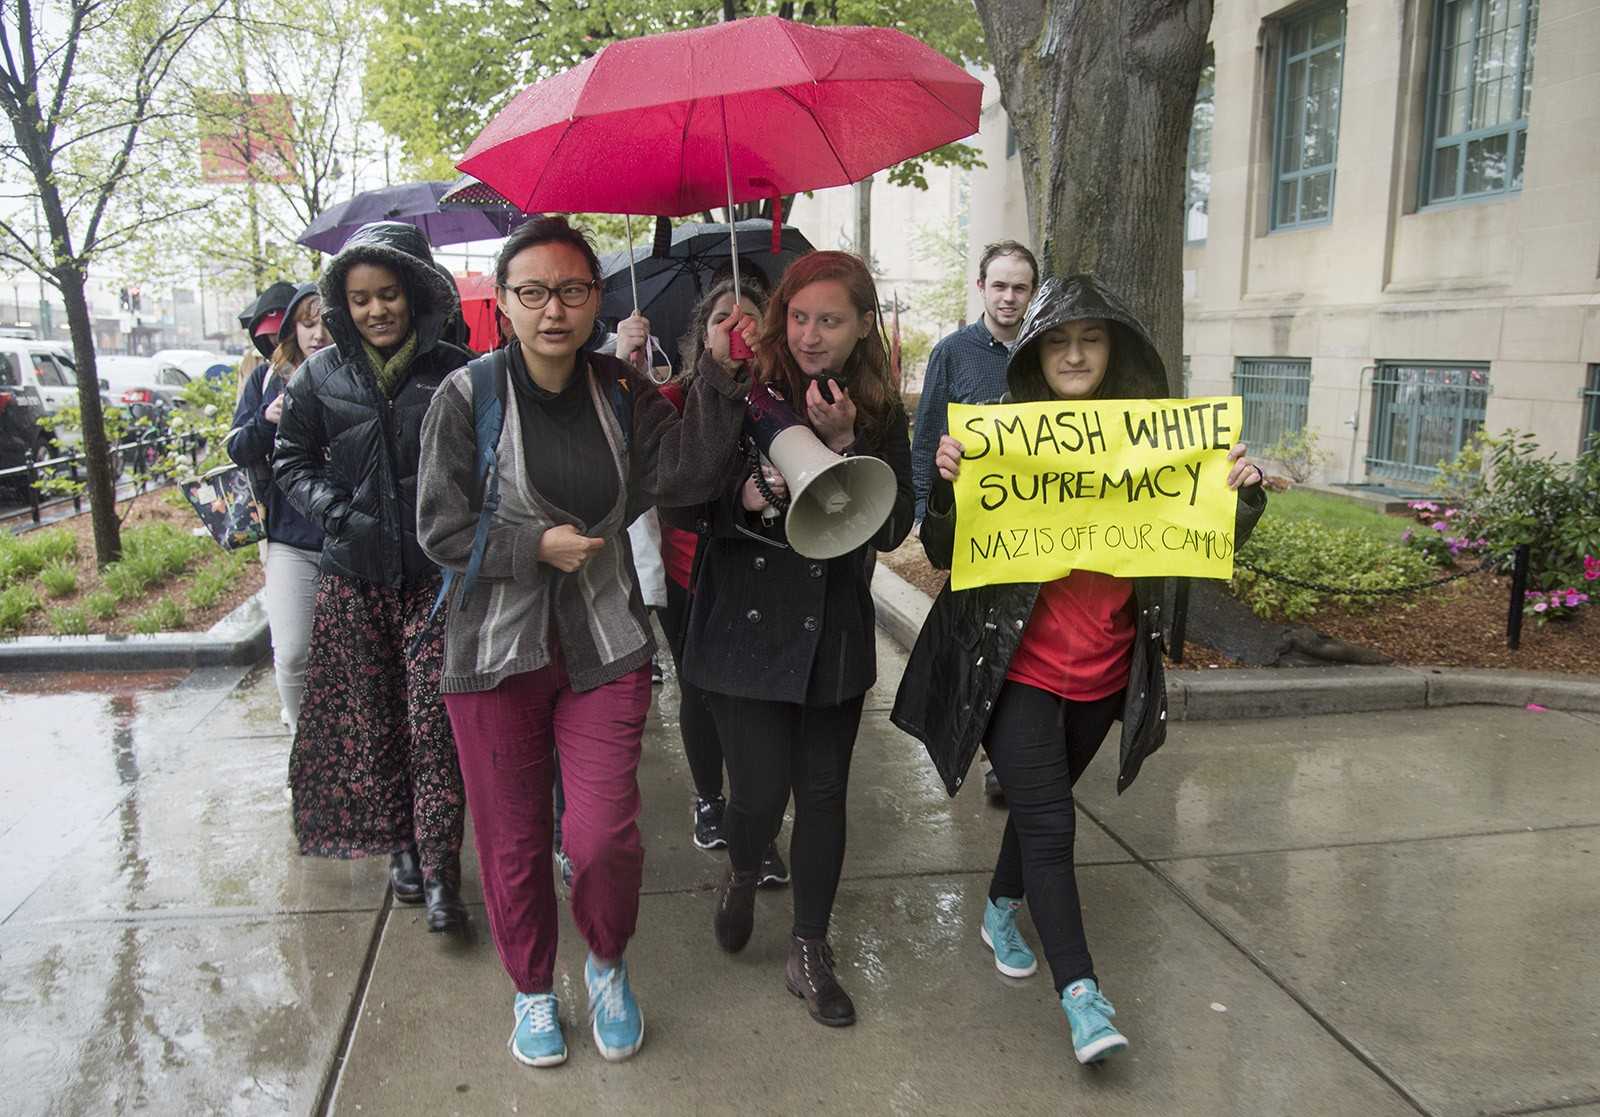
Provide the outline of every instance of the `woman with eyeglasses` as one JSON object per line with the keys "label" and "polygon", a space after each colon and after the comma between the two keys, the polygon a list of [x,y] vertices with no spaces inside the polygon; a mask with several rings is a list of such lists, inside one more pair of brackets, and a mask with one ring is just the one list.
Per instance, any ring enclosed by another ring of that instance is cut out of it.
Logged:
{"label": "woman with eyeglasses", "polygon": [[[721,324],[721,358],[704,361],[682,415],[633,364],[589,348],[600,303],[599,261],[584,235],[558,216],[533,220],[511,233],[496,262],[497,299],[516,336],[486,360],[505,412],[495,451],[498,486],[476,584],[450,604],[442,688],[454,730],[474,827],[492,939],[516,990],[510,1052],[524,1064],[543,1068],[565,1062],[567,1051],[554,984],[558,920],[551,862],[553,768],[559,756],[574,922],[590,949],[584,972],[592,1036],[603,1058],[628,1059],[643,1042],[643,1021],[622,955],[636,928],[643,861],[637,769],[651,692],[650,662],[655,646],[638,585],[625,526],[655,502],[684,506],[706,500],[718,489],[737,452],[747,387],[727,355],[730,329],[755,330],[748,317]],[[460,572],[469,566],[484,500],[477,465],[472,368],[452,374],[436,397],[423,426],[418,529],[423,548],[440,565]],[[636,316],[619,330],[636,340],[649,325]]]}
{"label": "woman with eyeglasses", "polygon": [[323,532],[304,691],[289,764],[294,826],[302,854],[343,858],[389,855],[391,885],[396,901],[425,905],[429,931],[460,930],[468,917],[459,892],[464,799],[454,742],[439,691],[444,625],[430,616],[440,572],[417,544],[415,501],[423,415],[442,380],[472,356],[444,339],[448,323],[460,313],[456,285],[434,266],[426,237],[413,225],[384,221],[360,228],[329,265],[321,281],[322,320],[334,342],[305,361],[287,387],[272,460],[276,483],[297,510]]}

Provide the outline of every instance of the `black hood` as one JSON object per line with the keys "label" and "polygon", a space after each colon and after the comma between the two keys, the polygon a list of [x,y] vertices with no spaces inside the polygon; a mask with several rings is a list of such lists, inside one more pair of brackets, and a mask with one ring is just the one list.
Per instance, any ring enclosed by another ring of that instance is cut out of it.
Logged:
{"label": "black hood", "polygon": [[320,284],[323,303],[322,318],[343,358],[352,360],[362,353],[361,339],[348,310],[344,293],[349,269],[360,263],[384,266],[397,274],[406,288],[412,315],[412,328],[418,336],[418,353],[428,352],[444,337],[446,324],[460,313],[456,284],[435,266],[427,239],[417,227],[403,222],[387,221],[364,225],[351,237],[327,267]]}
{"label": "black hood", "polygon": [[1166,398],[1170,393],[1164,364],[1145,326],[1119,297],[1090,274],[1076,274],[1060,279],[1046,278],[1029,305],[1007,365],[1008,399],[1013,402],[1043,401],[1053,398],[1038,367],[1038,343],[1047,332],[1065,323],[1086,319],[1105,319],[1112,325],[1112,361],[1096,398]]}
{"label": "black hood", "polygon": [[307,282],[294,287],[293,296],[284,308],[285,315],[283,323],[280,325],[277,336],[280,342],[292,335],[297,311],[301,303],[307,298],[313,296],[321,296],[317,282]]}
{"label": "black hood", "polygon": [[272,311],[284,309],[297,290],[295,286],[285,281],[276,281],[241,310],[237,315],[241,328],[253,335],[254,328],[261,318]]}

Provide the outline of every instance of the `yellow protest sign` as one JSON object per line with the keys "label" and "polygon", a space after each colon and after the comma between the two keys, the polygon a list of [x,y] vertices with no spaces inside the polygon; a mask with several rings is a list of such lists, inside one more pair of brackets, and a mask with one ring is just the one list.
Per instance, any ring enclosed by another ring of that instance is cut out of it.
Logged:
{"label": "yellow protest sign", "polygon": [[1198,399],[1066,401],[978,406],[949,404],[949,431],[963,446],[963,463],[955,485],[956,526],[951,586],[958,590],[986,584],[1051,581],[1079,568],[1125,577],[1153,576],[1232,577],[1236,492],[1227,488],[1227,451],[1238,441],[1244,415],[1240,397]]}

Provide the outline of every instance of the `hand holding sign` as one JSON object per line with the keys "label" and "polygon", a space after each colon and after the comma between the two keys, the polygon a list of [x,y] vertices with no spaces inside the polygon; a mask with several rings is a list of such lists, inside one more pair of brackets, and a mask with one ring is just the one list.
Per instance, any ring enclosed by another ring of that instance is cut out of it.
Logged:
{"label": "hand holding sign", "polygon": [[1261,471],[1243,458],[1244,446],[1234,441],[1243,413],[1238,396],[1190,400],[1066,401],[980,407],[952,404],[948,413],[951,435],[942,440],[935,460],[942,476],[955,481],[956,537],[951,586],[958,590],[984,584],[1054,580],[1077,568],[1126,577],[1178,575],[1221,578],[1231,577],[1236,488]]}

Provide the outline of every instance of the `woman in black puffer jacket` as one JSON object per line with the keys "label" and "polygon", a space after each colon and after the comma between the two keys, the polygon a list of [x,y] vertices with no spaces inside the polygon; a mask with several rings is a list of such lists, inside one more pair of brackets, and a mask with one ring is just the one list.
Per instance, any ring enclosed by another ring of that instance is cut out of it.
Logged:
{"label": "woman in black puffer jacket", "polygon": [[451,729],[440,695],[444,615],[428,620],[441,577],[416,540],[416,499],[421,423],[437,386],[473,354],[445,340],[460,306],[454,283],[434,266],[427,240],[414,226],[382,221],[359,229],[330,264],[322,281],[323,317],[334,344],[307,361],[289,383],[273,461],[276,482],[298,510],[325,532],[304,699],[290,763],[295,829],[303,854],[346,858],[388,854],[396,900],[426,903],[429,930],[459,929],[467,918],[459,894],[459,854],[463,830],[464,796]]}

